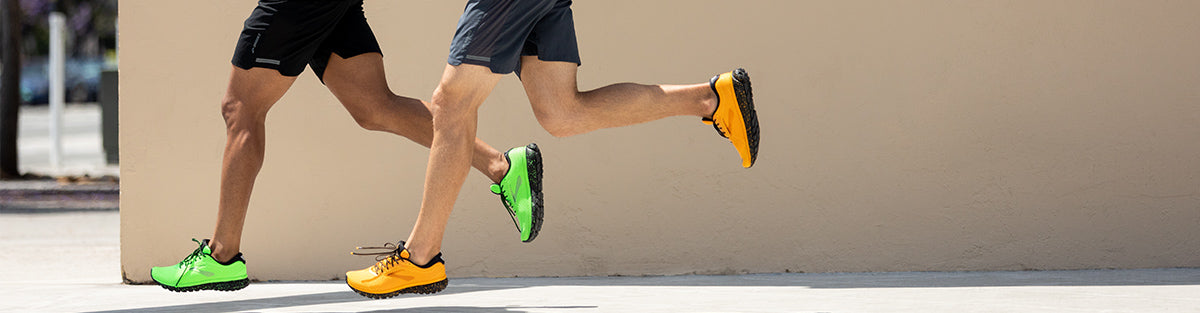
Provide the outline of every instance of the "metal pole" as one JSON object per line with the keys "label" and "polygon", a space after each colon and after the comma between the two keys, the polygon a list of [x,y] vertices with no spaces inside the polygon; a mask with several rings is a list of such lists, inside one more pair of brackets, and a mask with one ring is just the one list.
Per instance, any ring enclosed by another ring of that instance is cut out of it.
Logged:
{"label": "metal pole", "polygon": [[64,107],[64,91],[65,87],[64,76],[64,38],[65,18],[62,12],[52,12],[49,17],[50,30],[49,57],[48,63],[49,93],[49,113],[50,117],[49,126],[49,131],[51,143],[50,156],[51,167],[56,171],[60,169],[62,162],[62,118]]}

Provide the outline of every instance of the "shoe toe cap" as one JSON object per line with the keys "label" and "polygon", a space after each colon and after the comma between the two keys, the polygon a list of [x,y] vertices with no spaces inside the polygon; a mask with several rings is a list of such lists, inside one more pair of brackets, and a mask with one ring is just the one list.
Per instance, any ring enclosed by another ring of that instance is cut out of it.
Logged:
{"label": "shoe toe cap", "polygon": [[180,274],[177,267],[172,266],[166,267],[155,267],[151,269],[151,276],[157,283],[163,284],[172,285],[178,281]]}
{"label": "shoe toe cap", "polygon": [[361,282],[369,279],[375,276],[377,276],[370,272],[370,269],[361,269],[363,270],[348,271],[346,274],[347,281],[356,282]]}

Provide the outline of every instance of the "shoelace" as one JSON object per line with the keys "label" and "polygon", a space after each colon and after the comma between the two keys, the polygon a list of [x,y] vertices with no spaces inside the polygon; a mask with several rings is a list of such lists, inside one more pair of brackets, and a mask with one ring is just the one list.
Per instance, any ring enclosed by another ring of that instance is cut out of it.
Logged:
{"label": "shoelace", "polygon": [[180,264],[185,265],[192,265],[195,261],[199,259],[204,255],[203,250],[205,247],[204,243],[192,237],[192,241],[196,242],[199,246],[193,252],[180,262]]}
{"label": "shoelace", "polygon": [[[725,138],[729,138],[727,134],[727,131],[723,125],[719,123],[713,118],[702,118],[702,122],[713,125],[714,129],[718,132],[718,134]],[[715,112],[714,115],[715,118]]]}
{"label": "shoelace", "polygon": [[377,263],[372,267],[375,273],[382,273],[394,265],[403,261],[412,261],[407,258],[405,258],[399,255],[404,249],[405,242],[401,241],[399,244],[386,243],[381,247],[356,247],[356,250],[384,250],[386,251],[374,252],[363,252],[353,251],[352,255],[366,256],[375,254]]}
{"label": "shoelace", "polygon": [[514,224],[520,232],[520,226],[518,222],[515,217],[515,212],[512,207],[512,203],[515,203],[516,200],[514,195],[510,195],[503,187],[502,185],[496,185],[500,188],[497,189],[500,190],[499,194],[501,198],[502,203],[507,210]]}
{"label": "shoelace", "polygon": [[724,127],[724,125],[719,123],[714,120],[713,123],[714,127],[722,137],[727,138],[729,138],[727,134],[728,134],[728,130]]}

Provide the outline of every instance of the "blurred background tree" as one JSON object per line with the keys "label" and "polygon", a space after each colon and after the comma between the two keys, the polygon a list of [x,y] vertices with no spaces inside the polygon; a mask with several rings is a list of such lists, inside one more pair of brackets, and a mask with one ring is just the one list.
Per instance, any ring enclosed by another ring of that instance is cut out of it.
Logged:
{"label": "blurred background tree", "polygon": [[48,104],[47,56],[49,52],[49,17],[52,12],[62,12],[66,19],[64,39],[66,98],[67,103],[92,102],[97,101],[100,70],[115,70],[117,66],[116,50],[117,46],[117,0],[19,0],[22,12],[22,38],[21,42],[22,66],[21,99],[26,104]]}
{"label": "blurred background tree", "polygon": [[0,0],[1,22],[6,30],[0,44],[0,48],[3,67],[0,78],[0,142],[0,178],[16,178],[16,136],[19,105],[44,104],[48,99],[47,59],[50,37],[49,17],[51,12],[62,12],[66,18],[64,41],[66,64],[64,71],[67,91],[67,102],[93,102],[97,99],[100,71],[117,69],[117,0]]}
{"label": "blurred background tree", "polygon": [[28,56],[48,56],[49,42],[49,26],[48,22],[50,13],[56,11],[64,13],[67,19],[66,27],[67,33],[65,45],[67,57],[102,57],[116,50],[117,0],[19,0],[23,13],[22,21],[23,33],[22,51]]}
{"label": "blurred background tree", "polygon": [[17,130],[18,110],[20,103],[19,91],[20,71],[20,55],[17,43],[21,41],[20,34],[21,17],[16,0],[0,0],[0,34],[0,179],[7,179],[20,177],[17,167]]}

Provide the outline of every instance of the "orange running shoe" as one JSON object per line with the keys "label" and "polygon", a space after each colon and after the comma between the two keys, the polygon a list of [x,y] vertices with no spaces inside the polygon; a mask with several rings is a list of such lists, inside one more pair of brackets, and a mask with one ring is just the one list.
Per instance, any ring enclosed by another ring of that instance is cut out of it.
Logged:
{"label": "orange running shoe", "polygon": [[713,77],[710,81],[710,86],[718,96],[718,105],[711,118],[701,119],[706,124],[713,125],[721,136],[729,139],[739,154],[742,160],[742,165],[746,168],[750,168],[756,160],[759,140],[759,128],[757,116],[753,102],[751,83],[748,75],[743,68],[738,69]]}
{"label": "orange running shoe", "polygon": [[351,252],[355,255],[377,255],[377,263],[365,269],[347,272],[347,284],[356,292],[365,297],[376,299],[385,299],[404,293],[431,294],[444,290],[448,284],[444,262],[440,253],[433,258],[428,264],[422,266],[414,264],[409,260],[410,254],[404,247],[405,242],[401,241],[397,244],[388,243],[381,247],[358,247],[357,250],[370,249],[386,250],[379,252]]}

